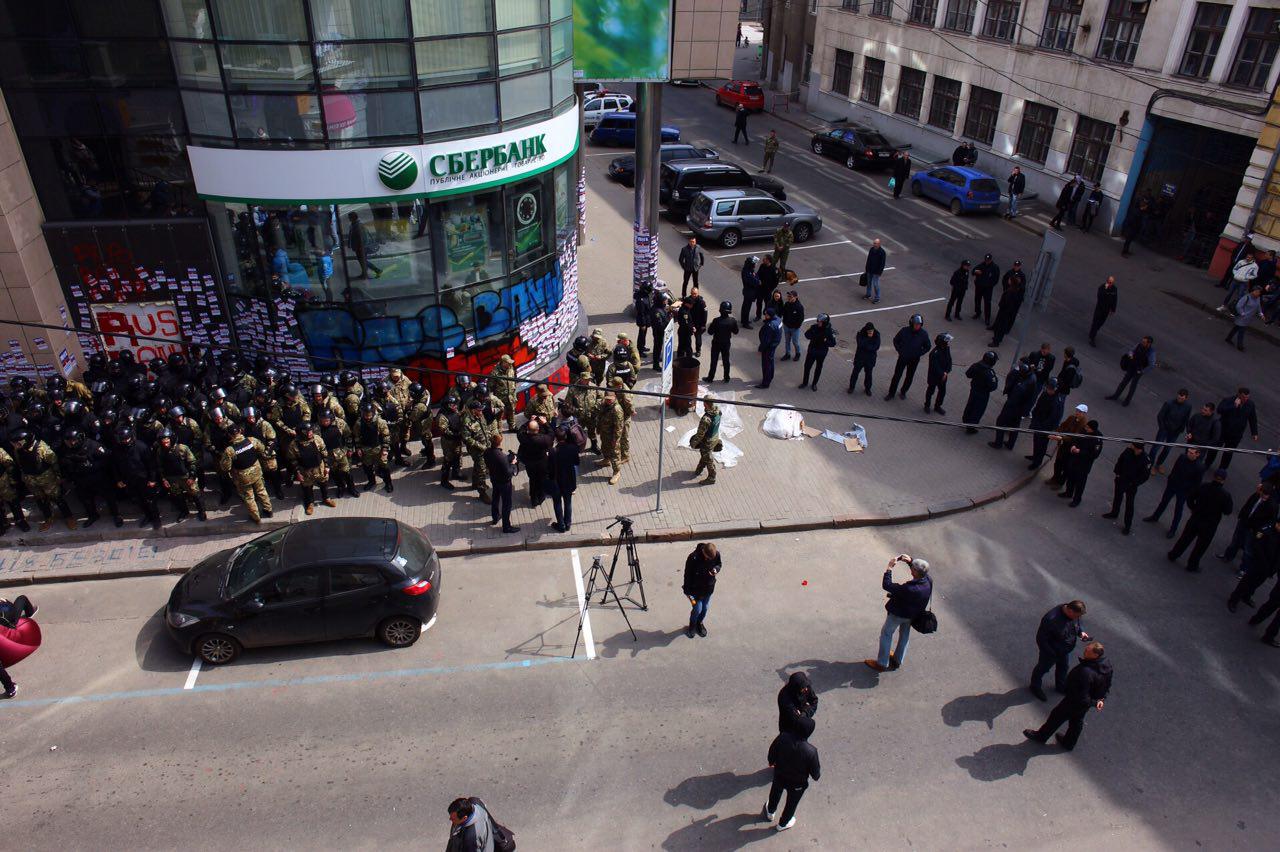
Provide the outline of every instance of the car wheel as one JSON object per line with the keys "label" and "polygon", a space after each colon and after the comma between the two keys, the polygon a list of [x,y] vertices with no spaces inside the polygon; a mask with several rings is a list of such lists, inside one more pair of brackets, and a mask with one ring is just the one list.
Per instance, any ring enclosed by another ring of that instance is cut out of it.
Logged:
{"label": "car wheel", "polygon": [[240,643],[235,639],[224,634],[213,633],[200,636],[194,646],[195,655],[203,662],[212,665],[223,665],[234,661],[239,655],[242,649]]}
{"label": "car wheel", "polygon": [[814,153],[819,155],[823,154],[824,147],[822,142],[818,141],[811,142],[811,147]]}
{"label": "car wheel", "polygon": [[736,247],[740,243],[741,235],[736,229],[726,229],[722,234],[720,241],[723,247],[728,248]]}
{"label": "car wheel", "polygon": [[950,209],[953,214],[958,216],[962,214],[963,208],[960,200],[956,198],[953,198],[950,203]]}
{"label": "car wheel", "polygon": [[397,648],[409,647],[417,641],[421,634],[421,622],[411,616],[402,615],[391,617],[383,621],[376,630],[379,640],[390,647]]}
{"label": "car wheel", "polygon": [[856,159],[851,155],[846,158],[845,164],[848,169],[852,170],[856,168]]}
{"label": "car wheel", "polygon": [[913,182],[911,187],[913,196],[918,197],[923,197],[923,190],[921,184],[918,182]]}
{"label": "car wheel", "polygon": [[793,231],[796,243],[802,243],[808,241],[812,236],[812,227],[807,223],[801,223],[796,225]]}

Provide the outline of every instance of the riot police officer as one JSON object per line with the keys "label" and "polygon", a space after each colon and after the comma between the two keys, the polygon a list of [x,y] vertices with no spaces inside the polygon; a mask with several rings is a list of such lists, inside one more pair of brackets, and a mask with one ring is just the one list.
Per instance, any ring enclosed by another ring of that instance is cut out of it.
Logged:
{"label": "riot police officer", "polygon": [[59,458],[61,472],[72,485],[86,512],[85,528],[90,527],[99,520],[98,497],[103,498],[117,528],[123,525],[116,495],[116,483],[111,474],[111,455],[99,442],[87,437],[78,429],[68,428],[64,434],[62,452]]}
{"label": "riot police officer", "polygon": [[327,452],[323,439],[315,433],[314,427],[308,422],[300,427],[297,435],[289,448],[291,468],[296,470],[296,479],[299,484],[305,513],[311,516],[314,512],[313,502],[314,490],[318,487],[322,503],[332,509],[337,503],[329,496],[327,488],[328,471],[326,462]]}
{"label": "riot police officer", "polygon": [[442,457],[442,469],[440,485],[450,491],[455,488],[450,478],[460,478],[461,453],[462,447],[462,421],[459,412],[459,402],[457,398],[450,396],[445,399],[444,405],[435,418],[434,431],[440,437]]}
{"label": "riot police officer", "polygon": [[68,528],[73,530],[77,527],[69,506],[62,494],[60,473],[57,456],[46,442],[38,438],[29,429],[18,429],[11,435],[14,457],[22,481],[35,500],[44,519],[40,525],[40,531],[46,531],[52,526],[52,507],[56,504]]}
{"label": "riot police officer", "polygon": [[199,520],[206,521],[207,516],[198,485],[199,462],[192,449],[177,441],[171,429],[166,428],[160,432],[158,444],[155,450],[156,462],[161,482],[177,512],[176,521],[181,522],[190,516],[190,508],[194,508]]}
{"label": "riot police officer", "polygon": [[366,490],[372,490],[376,484],[376,474],[380,474],[384,480],[384,491],[391,494],[394,490],[388,465],[390,442],[390,432],[386,423],[378,414],[376,405],[372,399],[365,399],[359,406],[360,418],[354,429],[356,447],[360,455],[362,468],[367,476]]}
{"label": "riot police officer", "polygon": [[130,497],[143,511],[144,516],[138,526],[145,526],[149,523],[158,530],[161,524],[155,500],[159,478],[154,456],[146,444],[138,440],[129,426],[121,425],[116,430],[115,448],[112,459],[117,487],[127,491]]}
{"label": "riot police officer", "polygon": [[345,493],[353,497],[359,497],[351,472],[351,463],[352,449],[350,443],[350,431],[345,421],[329,409],[322,409],[320,413],[318,435],[325,445],[327,465],[339,493]]}

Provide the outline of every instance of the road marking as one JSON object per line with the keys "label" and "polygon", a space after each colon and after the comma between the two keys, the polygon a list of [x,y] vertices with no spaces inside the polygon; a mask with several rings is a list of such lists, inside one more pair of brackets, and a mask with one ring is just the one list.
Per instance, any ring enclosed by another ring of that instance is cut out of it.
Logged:
{"label": "road marking", "polygon": [[[859,276],[865,273],[847,273],[843,274],[815,277],[806,277],[799,280],[801,284],[814,281],[828,280]],[[886,266],[883,271],[888,271],[896,269],[894,266]]]}
{"label": "road marking", "polygon": [[917,221],[919,225],[930,230],[943,237],[952,240],[961,238],[955,234],[944,230],[927,221]]}
{"label": "road marking", "polygon": [[587,157],[615,156],[620,156],[614,151],[610,151],[606,152],[602,152],[585,154],[584,156]]}
{"label": "road marking", "polygon": [[184,690],[192,690],[195,686],[202,667],[202,663],[200,658],[196,657],[193,661],[192,665],[185,681]]}
{"label": "road marking", "polygon": [[909,303],[885,307],[880,307],[844,313],[833,314],[829,315],[832,318],[838,318],[906,308],[938,302],[947,301],[946,297],[940,297],[932,299],[925,300]]}
{"label": "road marking", "polygon": [[582,635],[588,660],[595,659],[596,655],[593,637],[589,617],[588,602],[585,597],[585,590],[580,563],[579,552],[576,548],[571,550],[571,556],[576,589],[579,602],[579,610],[582,627]]}
{"label": "road marking", "polygon": [[[846,244],[850,244],[852,241],[848,239],[843,239],[837,241],[819,244],[792,245],[791,251]],[[759,249],[755,251],[749,251],[718,255],[715,257],[723,258],[750,255],[759,253]]]}

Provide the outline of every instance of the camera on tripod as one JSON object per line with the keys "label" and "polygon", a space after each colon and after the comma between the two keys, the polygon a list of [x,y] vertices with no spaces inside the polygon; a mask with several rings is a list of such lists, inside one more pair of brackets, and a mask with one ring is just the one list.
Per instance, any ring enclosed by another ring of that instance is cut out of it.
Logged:
{"label": "camera on tripod", "polygon": [[622,532],[624,535],[631,534],[634,521],[630,518],[625,516],[615,516],[615,521],[607,526],[606,529],[610,529],[620,524],[623,526]]}
{"label": "camera on tripod", "polygon": [[[632,519],[625,516],[615,516],[615,521],[608,525],[607,529],[622,525],[611,561],[606,568],[603,555],[594,556],[588,575],[583,603],[579,618],[578,635],[575,640],[571,656],[576,656],[577,644],[581,638],[587,610],[596,589],[602,589],[599,604],[606,605],[611,595],[635,642],[637,638],[622,602],[626,601],[641,610],[647,611],[647,601]],[[624,552],[630,576],[625,582],[620,578],[618,583],[624,590],[620,595],[614,581],[616,569]],[[634,590],[639,592],[639,601],[631,596]]]}

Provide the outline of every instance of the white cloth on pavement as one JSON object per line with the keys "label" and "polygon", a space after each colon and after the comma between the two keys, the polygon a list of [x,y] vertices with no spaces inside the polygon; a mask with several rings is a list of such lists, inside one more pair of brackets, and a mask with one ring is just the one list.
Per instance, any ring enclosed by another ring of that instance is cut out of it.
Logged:
{"label": "white cloth on pavement", "polygon": [[803,439],[802,427],[803,423],[803,415],[797,410],[787,407],[777,407],[769,410],[762,424],[762,429],[767,436],[780,439]]}

